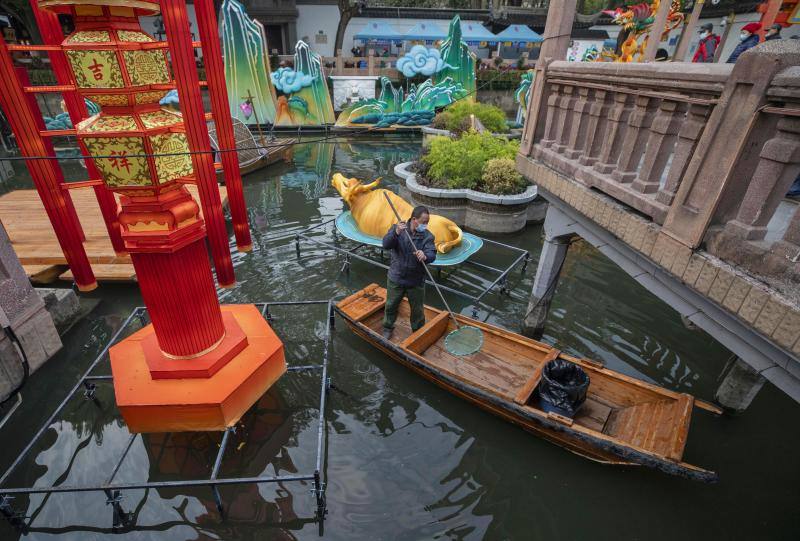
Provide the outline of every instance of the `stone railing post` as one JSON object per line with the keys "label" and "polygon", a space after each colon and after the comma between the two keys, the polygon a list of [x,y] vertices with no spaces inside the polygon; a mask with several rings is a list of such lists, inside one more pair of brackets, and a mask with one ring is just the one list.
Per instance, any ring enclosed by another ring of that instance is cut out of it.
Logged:
{"label": "stone railing post", "polygon": [[578,97],[573,106],[573,115],[571,128],[567,142],[565,156],[572,161],[584,153],[584,148],[590,115],[589,116],[590,102],[588,98],[590,89],[583,87],[578,87]]}
{"label": "stone railing post", "polygon": [[683,177],[705,127],[711,110],[708,104],[691,104],[688,109],[686,118],[678,134],[678,140],[676,144],[672,162],[664,185],[656,195],[656,201],[666,205],[671,205]]}
{"label": "stone railing post", "polygon": [[546,102],[545,124],[541,140],[537,143],[544,148],[548,148],[556,143],[556,127],[560,124],[561,112],[559,105],[562,94],[561,95],[562,86],[557,84],[549,85],[549,93]]}
{"label": "stone railing post", "polygon": [[761,108],[767,104],[767,92],[773,80],[782,70],[800,64],[800,42],[796,40],[774,40],[763,43],[744,53],[737,61],[688,165],[661,232],[691,248],[696,248],[701,244],[712,221],[724,222],[730,219],[744,199],[751,177],[750,172],[753,150],[762,134],[750,129],[761,115]]}
{"label": "stone railing post", "polygon": [[630,117],[633,107],[633,100],[632,96],[626,93],[617,92],[614,96],[614,104],[609,112],[606,132],[601,150],[598,159],[594,165],[594,169],[599,172],[604,174],[608,174],[615,170],[625,136],[629,117]]}
{"label": "stone railing post", "polygon": [[608,120],[608,114],[610,106],[612,94],[605,90],[595,90],[589,113],[589,119],[587,124],[585,140],[586,144],[585,152],[580,156],[579,163],[586,166],[593,166],[597,159],[603,146]]}
{"label": "stone railing post", "polygon": [[652,123],[642,166],[636,179],[632,185],[633,189],[642,193],[653,193],[658,191],[664,170],[675,148],[675,143],[681,124],[684,120],[686,113],[686,108],[685,104],[669,100],[662,100],[659,107],[659,111]]}
{"label": "stone railing post", "polygon": [[641,95],[636,97],[636,106],[630,117],[624,140],[616,168],[612,173],[612,177],[617,181],[626,183],[631,182],[636,178],[643,153],[649,137],[649,130],[660,100],[650,97]]}
{"label": "stone railing post", "polygon": [[761,240],[766,236],[767,225],[784,196],[800,172],[800,117],[787,116],[780,119],[777,125],[777,133],[763,146],[759,162],[740,207],[736,219],[727,223],[725,228],[726,232],[738,237],[750,240]]}
{"label": "stone railing post", "polygon": [[573,119],[573,115],[576,99],[576,87],[569,85],[563,87],[563,94],[560,99],[558,105],[561,111],[559,115],[560,121],[556,124],[555,143],[552,148],[556,153],[561,153],[565,150]]}
{"label": "stone railing post", "polygon": [[338,75],[342,75],[344,70],[344,60],[342,54],[342,50],[336,50],[335,66],[336,74]]}
{"label": "stone railing post", "polygon": [[531,154],[532,146],[541,135],[543,127],[538,124],[544,115],[543,109],[548,105],[543,100],[545,95],[547,65],[555,59],[565,59],[570,40],[570,36],[577,7],[577,0],[564,0],[560,2],[553,2],[549,4],[544,33],[544,41],[541,46],[540,53],[536,66],[535,77],[531,94],[531,101],[528,108],[520,154],[526,156]]}
{"label": "stone railing post", "polygon": [[370,76],[374,75],[375,54],[374,50],[370,50],[368,53],[367,65],[368,69],[368,75]]}

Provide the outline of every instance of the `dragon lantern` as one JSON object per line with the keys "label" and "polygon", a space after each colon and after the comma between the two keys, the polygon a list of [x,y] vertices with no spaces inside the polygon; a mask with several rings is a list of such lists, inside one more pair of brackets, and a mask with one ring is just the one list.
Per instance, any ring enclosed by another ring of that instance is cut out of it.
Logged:
{"label": "dragon lantern", "polygon": [[[615,10],[605,10],[604,13],[610,16],[615,24],[620,25],[622,28],[617,40],[617,49],[613,54],[607,53],[603,56],[610,57],[615,61],[622,62],[641,61],[647,46],[649,31],[654,22],[656,14],[659,9],[661,0],[653,0],[652,3],[643,3],[616,8]],[[684,15],[681,11],[682,5],[681,0],[672,0],[666,25],[658,40],[664,40],[671,31],[683,23]],[[642,36],[644,37],[640,44],[639,40]]]}

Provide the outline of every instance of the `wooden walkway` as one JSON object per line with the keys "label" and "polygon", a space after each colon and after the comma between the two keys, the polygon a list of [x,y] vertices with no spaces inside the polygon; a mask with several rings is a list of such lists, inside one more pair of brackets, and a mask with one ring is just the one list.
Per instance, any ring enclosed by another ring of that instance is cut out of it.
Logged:
{"label": "wooden walkway", "polygon": [[[72,276],[40,199],[35,190],[19,190],[0,196],[0,219],[8,234],[19,259],[33,283],[50,283],[58,279],[73,281]],[[71,195],[85,235],[84,247],[98,282],[108,281],[127,282],[135,281],[135,274],[129,255],[117,256],[112,246],[93,190],[89,187],[70,190]],[[219,187],[223,206],[227,206],[227,192],[225,187]],[[197,201],[197,187],[188,184],[188,189]]]}

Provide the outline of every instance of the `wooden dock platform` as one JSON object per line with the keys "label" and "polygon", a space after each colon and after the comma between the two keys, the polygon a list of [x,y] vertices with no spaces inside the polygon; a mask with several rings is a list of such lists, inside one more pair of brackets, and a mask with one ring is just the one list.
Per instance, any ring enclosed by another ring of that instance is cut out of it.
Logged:
{"label": "wooden dock platform", "polygon": [[[15,190],[0,197],[0,218],[10,238],[14,249],[26,272],[33,282],[41,284],[50,283],[58,279],[73,281],[72,276],[46,213],[36,190]],[[112,246],[93,190],[89,187],[71,190],[70,193],[85,235],[84,247],[98,282],[135,282],[135,274],[129,255],[117,256]],[[219,187],[223,206],[227,206],[227,192],[225,187]],[[188,191],[198,200],[197,187],[187,184]]]}

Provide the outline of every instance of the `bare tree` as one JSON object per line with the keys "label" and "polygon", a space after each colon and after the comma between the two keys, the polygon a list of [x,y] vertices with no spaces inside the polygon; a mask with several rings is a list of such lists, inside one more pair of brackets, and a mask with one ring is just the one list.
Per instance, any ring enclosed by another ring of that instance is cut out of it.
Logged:
{"label": "bare tree", "polygon": [[351,19],[358,14],[364,2],[361,0],[337,0],[340,15],[340,19],[337,28],[334,47],[334,55],[338,55],[340,50],[342,49],[344,36],[347,27]]}

